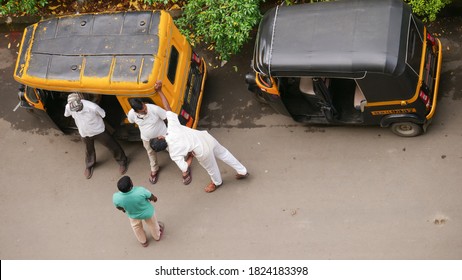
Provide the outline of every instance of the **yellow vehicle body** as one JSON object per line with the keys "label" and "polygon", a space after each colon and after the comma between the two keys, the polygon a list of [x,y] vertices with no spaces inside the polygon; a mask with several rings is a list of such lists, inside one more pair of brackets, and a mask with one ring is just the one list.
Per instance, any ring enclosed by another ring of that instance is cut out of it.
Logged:
{"label": "yellow vehicle body", "polygon": [[[157,80],[163,81],[163,90],[173,111],[179,114],[180,122],[192,128],[197,126],[207,72],[205,61],[192,50],[191,46],[175,25],[172,16],[164,11],[140,11],[134,12],[99,13],[71,15],[44,20],[25,28],[14,73],[15,80],[25,86],[20,98],[24,107],[32,108],[45,112],[60,129],[66,130],[74,126],[62,117],[67,96],[70,92],[80,92],[86,98],[99,104],[107,112],[109,124],[116,130],[128,126],[126,115],[130,109],[129,98],[141,98],[146,102],[162,106],[162,102],[154,89],[154,85]],[[124,131],[118,134],[119,138],[132,138],[136,133]]]}

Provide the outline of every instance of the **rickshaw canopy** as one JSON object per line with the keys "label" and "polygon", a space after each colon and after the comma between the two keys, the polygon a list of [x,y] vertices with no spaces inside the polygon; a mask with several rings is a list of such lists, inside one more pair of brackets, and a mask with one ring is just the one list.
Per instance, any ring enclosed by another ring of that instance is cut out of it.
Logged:
{"label": "rickshaw canopy", "polygon": [[18,82],[37,88],[66,91],[84,89],[88,92],[108,94],[116,92],[128,94],[152,94],[155,82],[158,77],[154,76],[160,66],[156,64],[156,58],[161,49],[159,37],[165,35],[159,25],[172,20],[170,19],[161,21],[161,17],[171,17],[165,11],[150,11],[148,12],[125,12],[94,14],[85,14],[60,17],[42,21],[26,28],[15,72],[15,78]]}
{"label": "rickshaw canopy", "polygon": [[254,70],[268,76],[309,76],[320,75],[359,78],[370,72],[396,75],[404,71],[405,67],[406,45],[410,19],[412,15],[409,6],[404,4],[402,0],[351,0],[316,3],[308,5],[279,6],[266,13],[260,24],[259,30],[256,41],[253,63]]}

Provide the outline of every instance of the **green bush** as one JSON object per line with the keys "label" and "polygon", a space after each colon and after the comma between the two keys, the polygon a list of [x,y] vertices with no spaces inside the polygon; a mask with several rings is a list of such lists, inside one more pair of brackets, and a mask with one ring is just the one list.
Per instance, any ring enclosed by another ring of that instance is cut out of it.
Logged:
{"label": "green bush", "polygon": [[[36,14],[38,10],[38,7],[43,7],[48,4],[48,0],[19,0],[21,1],[15,0],[1,0],[2,6],[0,6],[0,15],[6,15],[23,14],[23,13],[31,15]],[[2,3],[7,2],[4,4]]]}
{"label": "green bush", "polygon": [[261,17],[259,9],[260,0],[190,0],[183,8],[183,16],[175,21],[184,35],[193,43],[204,42],[213,46],[221,59],[226,60],[233,54],[238,53],[245,42],[250,39],[250,32],[258,23]]}
{"label": "green bush", "polygon": [[[195,43],[204,42],[212,45],[221,59],[226,60],[232,55],[238,53],[245,42],[250,39],[250,32],[258,23],[261,17],[259,8],[261,2],[266,0],[190,0],[186,2],[177,0],[142,0],[144,3],[152,5],[156,3],[165,5],[179,3],[185,3],[183,7],[183,16],[175,21],[184,35],[185,34],[191,43]],[[37,13],[39,7],[43,7],[48,4],[48,0],[0,0],[2,4],[0,7],[0,15],[7,15],[24,14],[33,15]],[[454,0],[403,0],[412,6],[413,12],[425,21],[431,21],[435,20],[437,15],[440,10]],[[285,3],[287,5],[300,3],[332,1],[333,0],[281,0],[273,2]]]}
{"label": "green bush", "polygon": [[452,2],[452,0],[404,0],[412,6],[412,9],[415,14],[420,17],[425,21],[433,21],[435,20],[438,13],[441,9]]}
{"label": "green bush", "polygon": [[[414,13],[425,21],[434,21],[437,17],[437,15],[440,11],[444,7],[452,2],[454,0],[403,0],[410,4]],[[291,5],[296,4],[302,2],[306,3],[333,1],[331,0],[306,0],[302,1],[296,0],[282,0],[287,5]]]}

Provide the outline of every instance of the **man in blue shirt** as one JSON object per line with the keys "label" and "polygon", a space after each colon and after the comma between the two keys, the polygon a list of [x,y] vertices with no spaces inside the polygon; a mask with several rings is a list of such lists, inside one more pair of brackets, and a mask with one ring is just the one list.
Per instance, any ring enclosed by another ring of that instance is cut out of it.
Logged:
{"label": "man in blue shirt", "polygon": [[159,241],[164,229],[164,225],[162,222],[158,222],[157,219],[154,206],[149,202],[151,201],[156,202],[158,198],[145,188],[140,186],[135,186],[134,188],[132,181],[129,176],[124,176],[118,181],[117,185],[119,192],[113,194],[113,203],[116,207],[118,209],[127,214],[136,237],[143,247],[147,247],[149,243],[143,227],[143,220],[148,227],[151,234],[156,241]]}

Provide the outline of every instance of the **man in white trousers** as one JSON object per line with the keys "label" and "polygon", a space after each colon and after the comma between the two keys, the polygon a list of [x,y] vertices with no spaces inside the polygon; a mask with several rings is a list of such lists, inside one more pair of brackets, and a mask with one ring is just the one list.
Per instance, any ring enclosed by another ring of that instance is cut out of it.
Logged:
{"label": "man in white trousers", "polygon": [[204,188],[207,193],[215,191],[217,187],[222,186],[222,179],[216,158],[220,159],[234,169],[237,173],[235,179],[245,179],[249,174],[246,168],[224,147],[212,136],[206,131],[195,130],[180,124],[177,113],[172,112],[169,104],[162,90],[162,82],[158,81],[154,87],[160,96],[165,109],[168,122],[167,133],[165,137],[161,137],[151,140],[151,146],[155,151],[159,151],[168,148],[171,159],[175,162],[183,173],[183,183],[188,184],[191,180],[190,166],[192,161],[191,155],[197,159],[203,168],[207,171],[211,178],[211,183]]}

